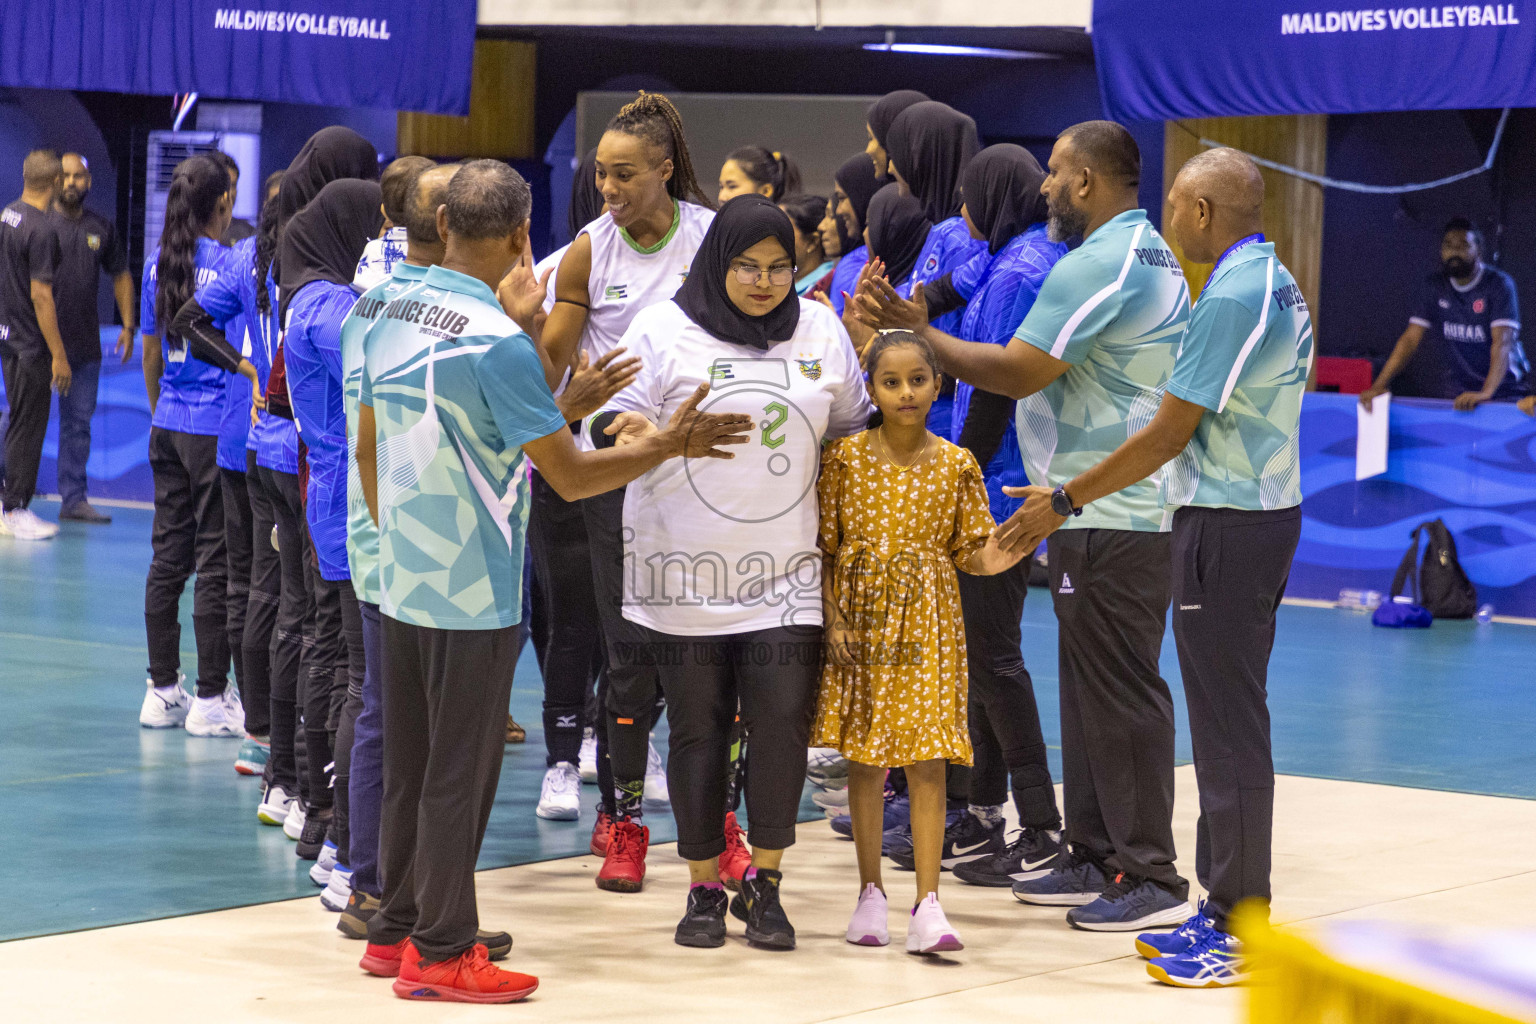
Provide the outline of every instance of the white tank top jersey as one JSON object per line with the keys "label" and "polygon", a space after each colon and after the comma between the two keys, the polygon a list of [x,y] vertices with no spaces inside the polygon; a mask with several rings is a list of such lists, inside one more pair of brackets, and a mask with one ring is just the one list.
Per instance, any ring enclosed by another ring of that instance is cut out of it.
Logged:
{"label": "white tank top jersey", "polygon": [[715,213],[693,203],[679,202],[672,230],[650,250],[641,250],[606,212],[581,230],[590,236],[592,253],[588,289],[590,310],[580,345],[594,362],[617,346],[638,312],[646,307],[672,299],[684,279]]}

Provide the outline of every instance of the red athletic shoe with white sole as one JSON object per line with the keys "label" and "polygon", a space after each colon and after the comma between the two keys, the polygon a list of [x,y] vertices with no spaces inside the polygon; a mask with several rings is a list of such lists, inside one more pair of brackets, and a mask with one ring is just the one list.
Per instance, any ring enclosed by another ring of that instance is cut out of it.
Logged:
{"label": "red athletic shoe with white sole", "polygon": [[403,939],[391,945],[380,945],[369,942],[366,947],[364,955],[360,962],[360,966],[369,973],[379,977],[394,978],[400,973],[402,956],[409,939]]}
{"label": "red athletic shoe with white sole", "polygon": [[722,885],[733,891],[739,891],[742,878],[751,865],[751,852],[745,840],[744,832],[739,826],[734,812],[728,812],[725,819],[725,831],[726,848],[719,858],[718,873]]}
{"label": "red athletic shoe with white sole", "polygon": [[400,973],[393,983],[394,993],[401,998],[427,1001],[481,1003],[508,1003],[522,1000],[535,991],[539,983],[536,977],[497,968],[489,961],[486,947],[478,943],[462,954],[447,961],[427,964],[422,962],[415,947],[408,941],[403,954]]}
{"label": "red athletic shoe with white sole", "polygon": [[599,857],[606,857],[615,821],[609,813],[599,811],[592,833],[589,848],[592,855]]}
{"label": "red athletic shoe with white sole", "polygon": [[603,865],[596,878],[596,885],[602,889],[616,892],[633,893],[641,891],[645,874],[645,859],[648,847],[649,829],[628,820],[615,822]]}

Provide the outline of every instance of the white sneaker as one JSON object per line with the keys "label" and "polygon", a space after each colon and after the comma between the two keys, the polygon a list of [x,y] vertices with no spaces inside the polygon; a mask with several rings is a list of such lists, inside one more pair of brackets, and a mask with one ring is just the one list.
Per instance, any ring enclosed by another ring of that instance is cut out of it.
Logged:
{"label": "white sneaker", "polygon": [[161,689],[156,687],[152,680],[146,680],[147,691],[141,707],[139,722],[144,728],[172,728],[181,727],[187,719],[191,704],[191,698],[183,686],[185,676],[179,673],[177,685]]}
{"label": "white sneaker", "polygon": [[326,839],[323,844],[315,863],[310,869],[309,876],[314,884],[323,888],[329,883],[332,873],[338,864],[338,850],[336,846],[330,839]]}
{"label": "white sneaker", "polygon": [[352,890],[352,870],[339,865],[331,872],[326,888],[320,894],[320,901],[327,910],[336,913],[342,912],[348,904]]}
{"label": "white sneaker", "polygon": [[807,759],[807,779],[814,785],[823,790],[846,788],[849,770],[848,763],[835,748],[809,748]]}
{"label": "white sneaker", "polygon": [[644,782],[643,800],[646,805],[662,807],[671,805],[665,765],[653,744],[648,743],[648,752],[646,774]]}
{"label": "white sneaker", "polygon": [[302,799],[295,798],[291,803],[282,824],[284,833],[290,840],[297,841],[301,837],[307,817],[307,809]]}
{"label": "white sneaker", "polygon": [[811,796],[814,803],[825,811],[829,817],[834,817],[848,813],[849,801],[848,789],[846,787],[839,789],[812,792]]}
{"label": "white sneaker", "polygon": [[[225,694],[209,698],[193,697],[191,708],[185,719],[186,732],[190,735],[200,737],[244,737],[244,721],[243,710],[239,711],[238,718],[233,718]],[[239,708],[237,698],[234,707]]]}
{"label": "white sneaker", "polygon": [[0,513],[0,534],[8,535],[20,540],[42,540],[51,538],[57,535],[59,531],[58,525],[42,519],[28,508],[20,508]]}
{"label": "white sneaker", "polygon": [[549,768],[546,772],[541,789],[541,796],[536,809],[536,815],[542,819],[568,821],[578,819],[580,810],[580,791],[581,781],[578,769],[568,761],[562,761]]}
{"label": "white sneaker", "polygon": [[579,756],[579,769],[581,781],[587,784],[596,784],[598,780],[597,757],[597,742],[594,730],[590,727],[585,729]]}
{"label": "white sneaker", "polygon": [[846,942],[853,944],[871,946],[885,946],[890,942],[887,923],[888,909],[886,894],[870,882],[861,894],[845,934]]}
{"label": "white sneaker", "polygon": [[910,953],[928,954],[960,950],[964,948],[958,934],[948,921],[934,893],[930,893],[912,910],[905,950]]}
{"label": "white sneaker", "polygon": [[238,735],[245,736],[245,713],[240,695],[233,684],[226,686],[223,696],[227,716],[236,726]]}
{"label": "white sneaker", "polygon": [[296,795],[290,794],[281,786],[271,785],[266,788],[257,812],[258,821],[265,825],[281,826],[292,809],[298,802]]}

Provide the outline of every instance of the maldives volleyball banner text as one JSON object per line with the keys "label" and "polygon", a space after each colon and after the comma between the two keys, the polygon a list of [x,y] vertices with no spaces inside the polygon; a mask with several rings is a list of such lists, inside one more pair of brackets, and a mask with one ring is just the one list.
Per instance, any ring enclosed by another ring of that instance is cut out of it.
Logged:
{"label": "maldives volleyball banner text", "polygon": [[239,7],[215,0],[55,0],[47,4],[0,2],[0,85],[163,95],[192,92],[211,98],[385,108],[462,115],[468,113],[476,16],[476,0],[272,0]]}
{"label": "maldives volleyball banner text", "polygon": [[1385,7],[1334,4],[1308,5],[1302,0],[1094,0],[1092,39],[1107,116],[1120,120],[1161,120],[1195,117],[1518,107],[1536,106],[1536,2]]}

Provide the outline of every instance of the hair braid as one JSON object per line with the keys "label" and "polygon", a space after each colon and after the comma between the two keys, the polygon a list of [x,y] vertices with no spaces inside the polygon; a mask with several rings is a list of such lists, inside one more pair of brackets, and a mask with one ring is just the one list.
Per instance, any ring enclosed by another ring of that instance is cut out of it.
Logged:
{"label": "hair braid", "polygon": [[625,105],[609,123],[606,129],[641,138],[659,147],[674,163],[673,175],[667,182],[668,193],[675,199],[694,202],[709,209],[715,209],[715,203],[699,185],[687,145],[681,117],[673,104],[664,95],[641,90],[636,99]]}

